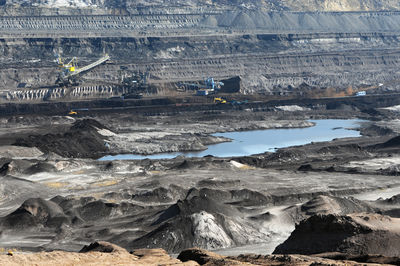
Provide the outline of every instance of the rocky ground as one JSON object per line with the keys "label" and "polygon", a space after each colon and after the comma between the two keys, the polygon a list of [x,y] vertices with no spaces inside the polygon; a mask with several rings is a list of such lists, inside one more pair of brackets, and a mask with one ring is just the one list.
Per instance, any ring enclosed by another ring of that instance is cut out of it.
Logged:
{"label": "rocky ground", "polygon": [[354,256],[350,257],[340,253],[332,254],[323,254],[311,256],[297,255],[269,255],[263,256],[252,254],[228,257],[219,255],[215,253],[196,248],[188,249],[181,252],[177,259],[170,257],[163,249],[141,249],[130,251],[109,243],[99,241],[83,247],[79,253],[57,251],[49,252],[42,252],[34,254],[24,254],[9,250],[7,255],[0,255],[0,262],[10,265],[28,265],[32,264],[49,265],[69,265],[78,263],[80,265],[90,265],[97,264],[101,260],[102,265],[209,265],[315,265],[316,262],[319,265],[371,265],[379,263],[385,263],[386,265],[395,264],[399,262],[397,258],[381,256],[368,256],[360,257]]}

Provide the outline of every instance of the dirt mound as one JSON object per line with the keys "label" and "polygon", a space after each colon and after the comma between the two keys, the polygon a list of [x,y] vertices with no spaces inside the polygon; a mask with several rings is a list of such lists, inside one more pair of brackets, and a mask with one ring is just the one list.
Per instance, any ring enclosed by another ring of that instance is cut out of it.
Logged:
{"label": "dirt mound", "polygon": [[101,200],[97,200],[92,197],[83,197],[78,199],[68,198],[58,196],[50,200],[59,205],[63,210],[67,214],[75,221],[84,221],[88,222],[92,221],[96,221],[109,218],[114,213],[118,213],[121,215],[132,213],[138,210],[141,210],[143,208],[136,205],[130,203],[122,202],[118,204],[105,202]]}
{"label": "dirt mound", "polygon": [[400,136],[396,136],[383,143],[371,146],[368,147],[372,150],[387,151],[394,152],[398,152],[400,147]]}
{"label": "dirt mound", "polygon": [[299,171],[303,171],[305,172],[314,170],[314,169],[311,164],[302,164],[304,165],[300,165],[297,170]]}
{"label": "dirt mound", "polygon": [[193,162],[186,160],[184,160],[184,161],[175,167],[178,169],[189,169],[193,167],[194,166]]}
{"label": "dirt mound", "polygon": [[220,187],[236,187],[240,185],[241,183],[240,179],[234,180],[226,180],[208,179],[204,179],[200,181],[197,184],[198,187],[215,187],[213,188]]}
{"label": "dirt mound", "polygon": [[286,149],[281,149],[274,153],[273,153],[266,158],[270,161],[282,162],[295,161],[297,161],[303,159],[306,157],[306,152],[298,150],[288,148]]}
{"label": "dirt mound", "polygon": [[250,216],[249,218],[256,221],[270,221],[276,216],[274,215],[269,212],[264,212],[266,213],[258,214],[260,215]]}
{"label": "dirt mound", "polygon": [[197,248],[191,248],[183,251],[178,255],[177,259],[181,260],[183,262],[189,261],[191,260],[196,262],[202,265],[240,265],[241,263],[237,261],[230,259],[228,259],[224,256],[222,256],[213,252]]}
{"label": "dirt mound", "polygon": [[73,208],[76,208],[80,206],[85,205],[96,200],[94,197],[82,197],[78,199],[77,199],[70,197],[56,196],[52,198],[51,201],[54,202],[60,206],[65,212]]}
{"label": "dirt mound", "polygon": [[202,160],[198,161],[189,159],[187,160],[185,159],[184,161],[179,163],[171,168],[171,169],[175,169],[184,170],[196,168],[205,168],[210,165],[213,164],[205,160]]}
{"label": "dirt mound", "polygon": [[96,200],[96,201],[91,202],[79,208],[78,212],[79,212],[80,216],[83,220],[90,221],[94,221],[102,219],[106,217],[109,217],[113,209],[117,208],[118,206],[117,204],[111,203],[106,203],[100,200]]}
{"label": "dirt mound", "polygon": [[43,162],[39,162],[35,164],[24,170],[24,174],[32,175],[37,173],[46,172],[50,172],[48,173],[54,172],[58,171],[57,170],[55,166],[49,163]]}
{"label": "dirt mound", "polygon": [[137,239],[130,243],[128,247],[133,249],[145,247],[154,248],[162,246],[168,252],[178,252],[186,248],[193,246],[194,238],[193,238],[191,222],[190,218],[185,216],[175,215],[174,219],[168,222],[163,223],[163,224],[154,230],[147,234]]}
{"label": "dirt mound", "polygon": [[9,161],[4,163],[3,163],[1,167],[0,168],[0,175],[6,175],[10,172],[11,168],[10,164],[11,162]]}
{"label": "dirt mound", "polygon": [[154,247],[161,246],[169,252],[178,252],[186,248],[197,246],[209,249],[224,248],[232,246],[254,242],[260,242],[267,237],[267,236],[252,225],[244,221],[240,217],[240,212],[235,208],[220,201],[209,197],[200,190],[192,189],[184,200],[180,200],[161,213],[151,226],[159,226],[145,235],[131,242],[128,246],[132,248],[143,247]]}
{"label": "dirt mound", "polygon": [[367,214],[353,214],[344,216],[332,215],[315,215],[299,223],[295,229],[287,240],[275,249],[274,254],[313,254],[329,252],[339,252],[351,254],[379,254],[387,256],[400,256],[400,219],[390,217],[376,214]]}
{"label": "dirt mound", "polygon": [[64,214],[62,208],[52,201],[48,201],[41,198],[32,198],[27,200],[15,211],[3,218],[1,222],[2,226],[9,228],[14,228],[26,229],[31,227],[35,227],[40,225],[48,227],[58,227],[63,223],[68,222],[68,218]]}
{"label": "dirt mound", "polygon": [[264,205],[268,203],[272,203],[273,200],[272,197],[267,196],[257,191],[255,191],[248,189],[243,189],[239,190],[232,190],[230,191],[232,200],[231,204],[239,206],[255,206]]}
{"label": "dirt mound", "polygon": [[103,241],[97,241],[93,243],[89,244],[91,245],[86,245],[78,252],[83,253],[96,251],[106,253],[123,252],[127,252],[126,250],[116,245]]}
{"label": "dirt mound", "polygon": [[159,187],[152,190],[139,191],[132,195],[132,199],[136,201],[145,202],[160,202],[162,203],[173,202],[180,198],[184,197],[185,193],[185,190],[178,186],[174,185],[171,185],[167,187]]}
{"label": "dirt mound", "polygon": [[83,119],[75,122],[68,130],[55,133],[51,133],[43,135],[33,135],[23,138],[18,138],[14,144],[18,146],[35,147],[39,148],[42,152],[46,153],[53,152],[65,157],[81,157],[96,158],[107,151],[107,148],[105,144],[106,137],[98,133],[98,129],[104,129],[105,127],[95,120],[89,119]]}
{"label": "dirt mound", "polygon": [[369,125],[366,127],[362,127],[361,129],[362,135],[367,136],[381,136],[393,134],[393,130],[388,128],[377,126],[379,125],[371,124],[373,125]]}
{"label": "dirt mound", "polygon": [[218,22],[216,18],[214,17],[216,16],[207,16],[202,20],[201,20],[199,24],[207,27],[213,27],[213,28],[218,26]]}
{"label": "dirt mound", "polygon": [[12,160],[8,158],[4,158],[2,159],[1,160],[2,166],[0,170],[0,175],[7,175],[5,174],[13,175],[19,173],[23,173],[29,168],[35,165],[31,162],[27,160],[12,159]]}
{"label": "dirt mound", "polygon": [[201,195],[202,197],[206,197],[222,204],[222,203],[227,202],[232,198],[231,193],[222,189],[216,188],[210,188],[206,187],[201,189],[193,188],[192,188],[188,190],[186,198],[189,198],[193,196],[197,196]]}
{"label": "dirt mound", "polygon": [[300,209],[305,215],[328,214],[338,214],[342,215],[351,213],[364,212],[372,212],[375,210],[366,203],[351,197],[347,198],[336,197],[330,196],[320,195],[301,205]]}
{"label": "dirt mound", "polygon": [[387,215],[391,217],[398,218],[400,218],[400,194],[396,195],[391,197],[392,198],[385,199],[381,199],[377,200],[377,203],[379,203],[379,205],[386,205],[384,209],[382,210],[382,214]]}
{"label": "dirt mound", "polygon": [[383,200],[378,201],[381,203],[391,204],[389,205],[395,205],[400,204],[400,194],[396,194],[398,195],[393,196],[390,198]]}
{"label": "dirt mound", "polygon": [[360,146],[357,144],[349,144],[347,145],[339,145],[324,147],[318,150],[318,153],[325,155],[330,154],[351,153],[355,155],[361,153],[365,153],[364,149]]}
{"label": "dirt mound", "polygon": [[255,29],[256,27],[255,21],[253,21],[253,18],[249,16],[250,15],[244,12],[239,12],[241,13],[237,14],[231,24],[232,27],[248,29]]}
{"label": "dirt mound", "polygon": [[227,206],[207,196],[207,195],[196,189],[191,189],[184,200],[178,200],[178,202],[170,207],[162,213],[161,213],[159,217],[153,224],[159,224],[165,221],[178,215],[186,216],[203,211],[206,211],[212,213],[221,213],[227,215],[234,215],[239,213],[233,207]]}
{"label": "dirt mound", "polygon": [[397,136],[393,138],[382,144],[381,147],[387,148],[390,147],[400,147],[400,136]]}
{"label": "dirt mound", "polygon": [[60,195],[49,200],[45,200],[41,198],[34,198],[26,200],[17,210],[1,219],[1,224],[4,228],[17,229],[15,228],[27,229],[41,225],[46,228],[53,228],[57,229],[63,224],[81,224],[87,222],[98,221],[110,218],[114,212],[122,216],[132,214],[138,210],[142,210],[144,208],[130,203],[122,202],[118,204],[114,203],[109,203],[98,200],[92,197],[85,197],[78,199],[61,197]]}
{"label": "dirt mound", "polygon": [[73,131],[89,131],[93,129],[93,128],[104,129],[108,129],[105,126],[96,120],[92,119],[81,119],[83,120],[78,120],[71,126],[70,130]]}

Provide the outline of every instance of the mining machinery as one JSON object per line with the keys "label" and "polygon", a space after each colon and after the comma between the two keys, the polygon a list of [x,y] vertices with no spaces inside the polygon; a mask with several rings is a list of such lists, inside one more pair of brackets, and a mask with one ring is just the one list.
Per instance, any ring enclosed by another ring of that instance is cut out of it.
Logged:
{"label": "mining machinery", "polygon": [[106,54],[96,61],[90,64],[83,67],[78,67],[77,62],[77,58],[73,57],[68,63],[64,63],[60,55],[58,55],[57,60],[57,62],[61,70],[57,79],[56,82],[57,85],[61,86],[78,85],[78,80],[81,74],[82,74],[100,65],[110,59],[110,55]]}
{"label": "mining machinery", "polygon": [[218,92],[224,84],[224,83],[219,81],[215,81],[213,77],[209,77],[203,81],[205,82],[203,83],[198,84],[194,83],[180,83],[179,86],[190,87],[188,88],[193,88],[197,89],[197,94],[200,95],[207,95],[209,94]]}

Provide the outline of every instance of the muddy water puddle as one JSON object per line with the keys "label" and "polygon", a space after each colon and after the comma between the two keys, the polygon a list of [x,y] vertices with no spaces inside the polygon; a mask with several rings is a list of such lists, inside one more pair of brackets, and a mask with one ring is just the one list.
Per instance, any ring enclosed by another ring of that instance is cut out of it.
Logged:
{"label": "muddy water puddle", "polygon": [[231,139],[233,141],[208,146],[208,149],[200,152],[178,152],[164,153],[149,155],[123,154],[112,156],[105,156],[99,160],[122,160],[143,159],[147,158],[152,159],[167,159],[174,158],[178,156],[193,157],[200,157],[210,155],[217,157],[226,157],[245,156],[267,152],[273,152],[277,149],[297,145],[302,145],[313,142],[330,141],[336,138],[359,137],[360,133],[357,129],[359,128],[359,124],[364,121],[355,119],[351,120],[331,119],[324,120],[310,120],[316,126],[305,128],[273,129],[235,132],[217,133],[212,135],[219,136]]}

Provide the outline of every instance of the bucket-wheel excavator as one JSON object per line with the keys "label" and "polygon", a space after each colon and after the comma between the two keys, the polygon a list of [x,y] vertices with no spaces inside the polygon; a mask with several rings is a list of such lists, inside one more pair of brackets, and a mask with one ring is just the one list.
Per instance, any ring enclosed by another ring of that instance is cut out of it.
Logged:
{"label": "bucket-wheel excavator", "polygon": [[57,85],[61,86],[78,85],[78,80],[81,74],[82,74],[96,67],[110,59],[110,55],[106,54],[105,55],[96,61],[90,64],[83,67],[78,67],[77,62],[77,58],[73,57],[68,63],[64,63],[60,55],[58,55],[57,62],[61,70],[57,79],[56,82]]}

